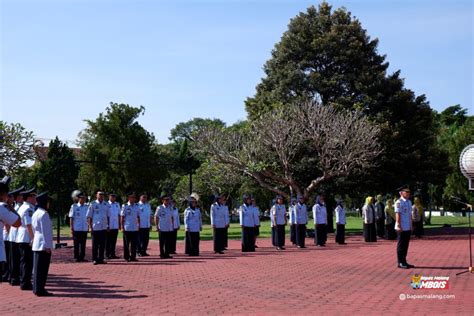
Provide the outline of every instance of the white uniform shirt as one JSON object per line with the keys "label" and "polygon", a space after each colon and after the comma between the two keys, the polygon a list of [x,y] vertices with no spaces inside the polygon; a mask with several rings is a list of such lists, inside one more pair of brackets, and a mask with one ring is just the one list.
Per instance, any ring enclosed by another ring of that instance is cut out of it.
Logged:
{"label": "white uniform shirt", "polygon": [[34,211],[34,207],[31,203],[25,202],[24,202],[18,211],[18,215],[20,216],[21,221],[21,225],[17,230],[16,242],[19,243],[30,243],[30,237],[27,229],[27,225],[31,225],[32,223],[32,217],[35,210]]}
{"label": "white uniform shirt", "polygon": [[81,205],[80,203],[77,203],[72,205],[69,213],[69,217],[73,220],[73,230],[79,232],[87,232],[89,228],[88,227],[87,217],[88,207],[86,204]]}
{"label": "white uniform shirt", "polygon": [[32,224],[34,236],[32,247],[32,251],[43,251],[47,249],[52,249],[53,247],[52,224],[48,212],[41,208],[38,208],[34,213],[32,219]]}
{"label": "white uniform shirt", "polygon": [[158,224],[158,228],[160,231],[167,232],[173,231],[174,224],[173,223],[173,212],[171,206],[166,207],[163,203],[162,205],[158,206],[155,213],[155,217],[159,220]]}
{"label": "white uniform shirt", "polygon": [[296,205],[290,205],[289,208],[289,221],[290,225],[296,224]]}
{"label": "white uniform shirt", "polygon": [[254,209],[253,211],[253,206],[244,204],[239,208],[239,215],[240,225],[246,227],[255,227],[256,225],[256,215]]}
{"label": "white uniform shirt", "polygon": [[92,202],[89,206],[87,214],[87,218],[92,218],[92,227],[93,231],[98,231],[107,230],[108,226],[109,209],[110,209],[109,205],[106,201],[100,202],[97,200]]}
{"label": "white uniform shirt", "polygon": [[[12,242],[16,242],[16,240],[18,228],[14,227],[10,227],[10,230],[8,238],[9,238],[8,241]],[[18,211],[22,204],[20,204],[16,203],[14,208],[15,212],[19,212]]]}
{"label": "white uniform shirt", "polygon": [[172,215],[173,217],[173,221],[174,227],[173,225],[174,230],[178,230],[180,227],[179,209],[176,207],[172,207],[173,211]]}
{"label": "white uniform shirt", "polygon": [[[410,231],[411,229],[411,220],[412,204],[410,200],[407,200],[403,198],[400,198],[395,204],[395,213],[399,213],[400,215],[400,227],[402,231]],[[396,229],[398,225],[399,224],[396,224]]]}
{"label": "white uniform shirt", "polygon": [[[18,216],[7,208],[7,204],[3,202],[0,202],[0,229],[3,229],[4,224],[8,225],[12,225],[13,224],[18,220]],[[4,262],[6,261],[6,257],[3,236],[2,234],[0,237],[0,262]]]}
{"label": "white uniform shirt", "polygon": [[109,229],[116,230],[120,229],[119,228],[119,220],[121,209],[121,205],[117,202],[113,202],[113,203],[110,201],[108,202],[109,206]]}
{"label": "white uniform shirt", "polygon": [[370,224],[374,223],[375,219],[375,209],[373,205],[367,205],[367,204],[363,206],[362,210],[362,214],[363,222],[366,224]]}
{"label": "white uniform shirt", "polygon": [[312,211],[313,213],[314,224],[327,224],[327,210],[325,205],[317,204],[316,203],[313,207]]}
{"label": "white uniform shirt", "polygon": [[139,211],[140,223],[140,228],[150,228],[151,226],[151,218],[152,212],[151,207],[149,203],[145,203],[139,202],[138,205],[140,212]]}
{"label": "white uniform shirt", "polygon": [[128,203],[123,205],[122,208],[120,215],[124,218],[123,225],[123,226],[124,231],[135,232],[133,231],[138,231],[138,219],[140,218],[140,214],[139,213],[141,212],[140,207],[136,204],[131,205],[129,201]]}
{"label": "white uniform shirt", "polygon": [[211,207],[210,213],[211,221],[211,225],[215,226],[217,228],[224,228],[228,225],[229,219],[229,211],[227,206],[225,205],[221,205],[217,202],[215,202]]}
{"label": "white uniform shirt", "polygon": [[286,223],[286,209],[285,205],[275,204],[271,209],[271,225],[272,227],[276,225],[285,225]]}
{"label": "white uniform shirt", "polygon": [[345,225],[346,224],[345,209],[340,205],[338,205],[335,210],[336,219],[336,223],[341,225]]}
{"label": "white uniform shirt", "polygon": [[295,224],[304,224],[304,225],[308,223],[308,213],[306,204],[300,204],[299,202],[294,206],[295,220]]}
{"label": "white uniform shirt", "polygon": [[200,209],[196,207],[194,210],[189,207],[185,210],[184,215],[184,219],[185,229],[190,232],[200,232],[202,228],[202,221]]}

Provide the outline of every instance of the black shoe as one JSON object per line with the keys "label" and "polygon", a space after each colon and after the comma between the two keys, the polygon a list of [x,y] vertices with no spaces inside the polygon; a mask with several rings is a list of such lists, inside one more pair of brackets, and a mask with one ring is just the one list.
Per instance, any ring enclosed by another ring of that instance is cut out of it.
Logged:
{"label": "black shoe", "polygon": [[[177,254],[176,251],[172,251],[174,252],[170,252],[170,254]],[[147,256],[149,256],[148,253]]]}
{"label": "black shoe", "polygon": [[255,248],[259,248],[258,245],[255,245]]}
{"label": "black shoe", "polygon": [[399,263],[397,267],[401,269],[409,269],[408,265],[407,264]]}
{"label": "black shoe", "polygon": [[222,251],[215,251],[215,254],[224,254],[224,252]]}
{"label": "black shoe", "polygon": [[20,282],[18,281],[10,281],[10,285],[13,286],[19,286],[20,284]]}
{"label": "black shoe", "polygon": [[110,259],[120,259],[120,257],[115,255],[113,255],[113,257],[112,255]]}
{"label": "black shoe", "polygon": [[35,293],[36,296],[41,297],[49,297],[54,296],[53,293],[51,293],[45,290],[45,291],[37,293]]}
{"label": "black shoe", "polygon": [[29,291],[33,290],[33,288],[31,284],[23,286],[22,286],[19,288],[23,291]]}
{"label": "black shoe", "polygon": [[137,262],[139,261],[135,258],[131,259],[130,258],[130,262]]}
{"label": "black shoe", "polygon": [[407,265],[409,269],[415,268],[415,266],[407,263],[406,265]]}
{"label": "black shoe", "polygon": [[140,257],[143,255],[140,253],[136,254]]}
{"label": "black shoe", "polygon": [[97,261],[93,261],[93,265],[98,265],[100,263]]}
{"label": "black shoe", "polygon": [[[142,254],[142,256],[148,257],[151,255],[145,252],[146,253]],[[172,254],[177,254],[175,252]]]}
{"label": "black shoe", "polygon": [[127,262],[130,262],[130,259],[123,259]]}
{"label": "black shoe", "polygon": [[228,250],[227,247],[224,247],[224,250]]}

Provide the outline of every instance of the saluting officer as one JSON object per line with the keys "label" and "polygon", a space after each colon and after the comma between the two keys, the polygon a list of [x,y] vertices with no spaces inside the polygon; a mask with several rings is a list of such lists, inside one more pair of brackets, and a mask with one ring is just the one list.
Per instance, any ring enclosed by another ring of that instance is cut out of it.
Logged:
{"label": "saluting officer", "polygon": [[90,203],[87,214],[87,217],[89,221],[89,225],[92,233],[92,256],[94,265],[101,264],[105,264],[104,258],[106,235],[108,228],[109,209],[109,204],[104,201],[105,192],[98,190],[96,192],[96,200]]}
{"label": "saluting officer", "polygon": [[248,194],[244,194],[243,199],[243,203],[239,209],[239,216],[240,224],[242,231],[242,252],[255,252],[255,230],[256,222],[255,213],[251,204],[251,198]]}
{"label": "saluting officer", "polygon": [[342,198],[337,196],[336,201],[337,205],[335,210],[336,220],[336,235],[335,239],[337,243],[341,245],[345,245],[345,230],[346,220],[345,211]]}
{"label": "saluting officer", "polygon": [[[10,273],[10,283],[12,286],[16,286],[20,285],[19,277],[20,273],[20,255],[19,246],[16,240],[18,228],[16,227],[10,227],[9,233],[8,238],[9,236],[10,247],[9,251],[10,255],[10,265],[9,269]],[[10,192],[9,194],[12,195],[15,203],[14,208],[14,213],[18,216],[18,211],[23,203],[23,196],[19,193],[25,190],[25,186],[21,186],[21,187]]]}
{"label": "saluting officer", "polygon": [[414,268],[415,266],[407,263],[406,259],[408,251],[412,228],[411,214],[412,210],[412,204],[410,200],[411,191],[408,186],[403,186],[398,189],[400,197],[395,204],[395,208],[396,220],[395,229],[398,233],[397,255],[398,261],[398,268],[405,269]]}
{"label": "saluting officer", "polygon": [[139,224],[138,241],[138,256],[150,256],[147,252],[149,241],[150,232],[151,224],[152,212],[150,204],[148,202],[148,198],[147,194],[143,194],[140,196],[140,200],[138,204],[140,220]]}
{"label": "saluting officer", "polygon": [[17,212],[21,219],[22,225],[18,227],[16,240],[20,251],[20,286],[21,290],[32,290],[31,278],[33,266],[33,255],[31,245],[31,241],[33,240],[32,217],[35,210],[36,200],[36,189],[34,188],[20,192],[23,197],[24,202]]}
{"label": "saluting officer", "polygon": [[201,212],[197,204],[197,199],[191,195],[188,200],[189,202],[189,207],[185,210],[184,215],[184,220],[186,235],[185,249],[185,253],[191,256],[199,256],[200,231],[202,231],[202,221]]}
{"label": "saluting officer", "polygon": [[[9,195],[8,195],[10,179],[9,177],[4,177],[0,183],[0,230],[3,230],[3,226],[7,225],[11,227],[18,227],[21,225],[21,221],[18,215],[13,212],[8,208],[7,203],[8,198],[9,200]],[[0,274],[3,274],[1,270],[3,266],[5,266],[6,262],[6,251],[4,241],[0,240],[0,263],[4,263],[0,265]],[[3,239],[3,235],[0,235],[0,239],[1,238]],[[4,267],[7,269],[8,267]]]}
{"label": "saluting officer", "polygon": [[298,201],[294,207],[294,215],[295,227],[296,243],[298,248],[305,248],[306,228],[308,221],[308,214],[307,207],[305,203],[305,199],[303,195],[298,195]]}
{"label": "saluting officer", "polygon": [[138,233],[140,222],[140,207],[136,203],[136,196],[134,192],[127,193],[128,202],[122,206],[121,214],[121,226],[123,229],[124,257],[125,261],[130,262],[137,262],[136,256]]}
{"label": "saluting officer", "polygon": [[36,199],[37,201],[36,210],[33,215],[32,220],[32,224],[34,235],[32,249],[34,254],[33,275],[33,293],[37,296],[50,296],[54,295],[45,289],[51,259],[51,255],[53,243],[52,232],[52,224],[48,213],[49,203],[49,198],[46,192],[38,195]]}
{"label": "saluting officer", "polygon": [[225,244],[225,231],[229,221],[229,212],[228,207],[224,204],[225,200],[224,195],[220,194],[215,196],[215,203],[211,207],[210,213],[211,221],[211,225],[213,230],[214,252],[220,254],[224,254]]}
{"label": "saluting officer", "polygon": [[117,195],[114,193],[110,193],[108,202],[109,206],[109,217],[108,215],[109,228],[107,232],[106,245],[106,257],[109,259],[119,259],[120,257],[116,255],[116,247],[118,232],[120,228],[121,230],[120,221],[121,205],[116,200]]}
{"label": "saluting officer", "polygon": [[72,205],[69,213],[70,223],[71,232],[73,237],[74,251],[74,259],[78,262],[85,262],[85,252],[87,239],[87,235],[89,230],[87,218],[88,207],[85,203],[85,196],[82,192],[78,192],[76,196],[78,200],[77,203]]}
{"label": "saluting officer", "polygon": [[316,197],[316,202],[312,209],[313,213],[313,217],[315,226],[315,244],[319,247],[325,247],[327,239],[327,210],[325,201],[325,197],[322,193]]}
{"label": "saluting officer", "polygon": [[275,231],[275,246],[277,250],[285,250],[284,245],[285,247],[285,226],[287,221],[286,216],[286,209],[284,203],[283,197],[277,194],[276,199],[276,203],[271,209],[271,225]]}
{"label": "saluting officer", "polygon": [[160,254],[160,258],[164,259],[168,259],[173,258],[170,256],[171,248],[171,236],[173,229],[173,221],[172,210],[170,204],[170,197],[166,194],[162,194],[161,199],[162,205],[158,206],[155,213],[155,221],[159,237]]}
{"label": "saluting officer", "polygon": [[170,204],[172,209],[173,223],[173,230],[171,240],[170,254],[176,254],[178,232],[180,228],[180,223],[179,210],[176,204],[176,202],[171,196],[170,199]]}

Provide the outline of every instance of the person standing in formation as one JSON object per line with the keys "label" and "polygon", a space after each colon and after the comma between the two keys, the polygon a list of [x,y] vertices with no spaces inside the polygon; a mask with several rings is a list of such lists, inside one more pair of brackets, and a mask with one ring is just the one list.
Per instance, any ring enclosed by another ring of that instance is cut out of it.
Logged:
{"label": "person standing in formation", "polygon": [[[0,230],[3,230],[5,224],[8,228],[15,227],[19,227],[21,224],[21,220],[19,216],[14,212],[10,209],[7,203],[9,199],[9,184],[12,178],[8,177],[4,177],[0,183]],[[0,281],[9,281],[8,277],[9,277],[7,262],[6,247],[10,243],[4,243],[2,239],[5,235],[0,235],[0,275],[3,275],[4,278]],[[5,275],[2,270],[3,268],[7,270],[7,274]]]}
{"label": "person standing in formation", "polygon": [[292,197],[291,196],[290,203],[288,213],[289,224],[290,226],[290,241],[294,247],[295,246],[297,245],[296,236],[296,221],[295,217],[296,211],[296,204],[297,200]]}
{"label": "person standing in formation", "polygon": [[397,234],[395,230],[395,211],[393,205],[394,204],[392,198],[388,198],[386,204],[387,204],[385,208],[385,220],[386,232],[387,232],[386,236],[388,240],[394,240],[397,238]]}
{"label": "person standing in formation", "polygon": [[170,259],[173,257],[170,255],[171,251],[171,235],[174,227],[173,212],[170,205],[170,197],[166,194],[162,194],[161,199],[162,205],[158,206],[155,213],[155,221],[159,237],[160,254],[160,258],[165,259]]}
{"label": "person standing in formation", "polygon": [[396,222],[395,229],[398,233],[397,254],[398,264],[397,268],[406,269],[414,268],[415,266],[408,263],[406,258],[408,253],[409,244],[411,236],[412,228],[412,220],[411,216],[412,210],[412,204],[410,198],[411,193],[408,186],[404,186],[398,189],[400,197],[395,204]]}
{"label": "person standing in formation", "polygon": [[260,210],[256,203],[256,201],[255,197],[252,196],[252,206],[255,213],[255,223],[254,242],[255,248],[258,248],[257,241],[257,239],[260,234]]}
{"label": "person standing in formation", "polygon": [[255,230],[256,222],[255,213],[251,204],[251,198],[248,194],[244,194],[243,199],[243,203],[239,209],[239,218],[240,224],[242,231],[242,252],[255,252]]}
{"label": "person standing in formation", "polygon": [[325,201],[325,194],[321,194],[316,197],[316,202],[312,209],[315,228],[315,244],[319,247],[325,247],[327,239],[327,209]]}
{"label": "person standing in formation", "polygon": [[377,240],[376,230],[375,217],[376,219],[375,209],[373,203],[373,197],[367,197],[366,200],[365,204],[362,209],[362,215],[364,226],[364,236],[365,242],[376,242]]}
{"label": "person standing in formation", "polygon": [[128,202],[122,206],[121,214],[121,226],[123,229],[124,258],[128,262],[136,262],[137,247],[138,233],[140,225],[140,207],[136,203],[136,196],[134,192],[127,193]]}
{"label": "person standing in formation", "polygon": [[[20,255],[19,246],[16,240],[18,229],[17,227],[10,227],[9,233],[8,238],[9,236],[10,247],[9,251],[10,255],[10,265],[9,269],[10,273],[10,284],[13,286],[20,286],[20,279],[19,281],[20,274]],[[22,206],[23,202],[23,196],[19,193],[25,190],[25,186],[21,186],[20,188],[16,189],[9,193],[9,194],[13,196],[14,203],[14,208],[13,212],[18,216],[18,209]]]}
{"label": "person standing in formation", "polygon": [[383,238],[385,237],[385,207],[383,203],[383,199],[382,195],[377,195],[377,201],[375,204],[375,209],[376,219],[375,217],[376,225],[376,232],[378,237]]}
{"label": "person standing in formation", "polygon": [[335,239],[337,243],[341,245],[345,245],[345,230],[346,220],[345,211],[342,198],[337,196],[336,201],[337,205],[335,210],[336,220],[336,235]]}
{"label": "person standing in formation", "polygon": [[87,215],[89,222],[90,229],[92,233],[92,257],[94,265],[103,264],[107,264],[104,260],[106,235],[108,228],[108,220],[110,215],[109,211],[110,207],[104,200],[105,192],[98,190],[96,192],[96,200],[90,203],[88,210]]}
{"label": "person standing in formation", "polygon": [[413,233],[417,238],[421,238],[424,233],[423,228],[423,217],[424,212],[422,203],[420,198],[415,196],[414,200],[414,204],[412,207],[412,219]]}
{"label": "person standing in formation", "polygon": [[199,256],[200,231],[202,230],[202,221],[201,212],[197,204],[197,199],[191,195],[189,198],[189,207],[185,210],[184,215],[184,221],[186,234],[185,249],[185,253],[191,256]]}
{"label": "person standing in formation", "polygon": [[119,259],[119,256],[116,255],[116,247],[118,232],[122,228],[120,222],[121,205],[116,201],[117,194],[113,193],[110,193],[108,202],[109,206],[109,215],[108,219],[109,223],[109,228],[107,232],[106,245],[106,257],[109,259]]}
{"label": "person standing in formation", "polygon": [[210,212],[211,224],[213,231],[214,252],[217,254],[223,254],[225,247],[225,230],[228,225],[229,221],[229,212],[228,208],[225,204],[225,200],[224,195],[220,194],[215,196],[215,202],[216,203],[212,204]]}
{"label": "person standing in formation", "polygon": [[143,194],[140,196],[140,200],[138,204],[139,212],[139,224],[138,241],[137,246],[138,256],[150,256],[147,252],[149,242],[152,217],[152,212],[150,204],[148,202],[148,198],[147,194]]}
{"label": "person standing in formation", "polygon": [[285,250],[285,227],[287,222],[286,215],[286,209],[284,203],[283,197],[277,194],[276,199],[276,204],[272,207],[271,212],[271,224],[275,232],[275,246],[277,250]]}
{"label": "person standing in formation", "polygon": [[87,215],[88,207],[85,203],[85,197],[82,192],[78,192],[76,196],[78,200],[77,203],[72,205],[69,213],[71,233],[73,237],[74,255],[75,262],[85,262],[85,251],[88,231],[89,229],[87,219]]}
{"label": "person standing in formation", "polygon": [[39,194],[36,198],[37,203],[36,206],[36,210],[33,215],[32,220],[32,224],[34,239],[33,237],[32,249],[34,254],[33,275],[34,276],[33,283],[33,293],[37,296],[52,296],[53,294],[47,291],[45,288],[51,260],[51,256],[53,244],[52,231],[52,223],[48,211],[50,202],[47,192]]}
{"label": "person standing in formation", "polygon": [[298,195],[298,201],[293,208],[294,212],[293,219],[294,217],[295,227],[296,243],[298,248],[305,248],[306,228],[308,221],[308,214],[307,207],[305,203],[305,199],[303,195]]}
{"label": "person standing in formation", "polygon": [[171,246],[170,251],[171,254],[176,254],[178,232],[180,228],[180,221],[179,210],[176,204],[176,201],[172,198],[170,198],[171,208],[172,208],[173,222],[173,230]]}

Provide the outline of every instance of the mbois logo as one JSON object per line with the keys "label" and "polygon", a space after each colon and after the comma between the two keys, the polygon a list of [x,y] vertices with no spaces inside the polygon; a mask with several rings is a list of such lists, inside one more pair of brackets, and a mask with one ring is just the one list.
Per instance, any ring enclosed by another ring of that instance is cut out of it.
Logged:
{"label": "mbois logo", "polygon": [[442,290],[448,290],[449,288],[449,277],[441,276],[428,276],[414,275],[411,277],[411,281],[412,280],[410,284],[413,289],[421,289]]}

